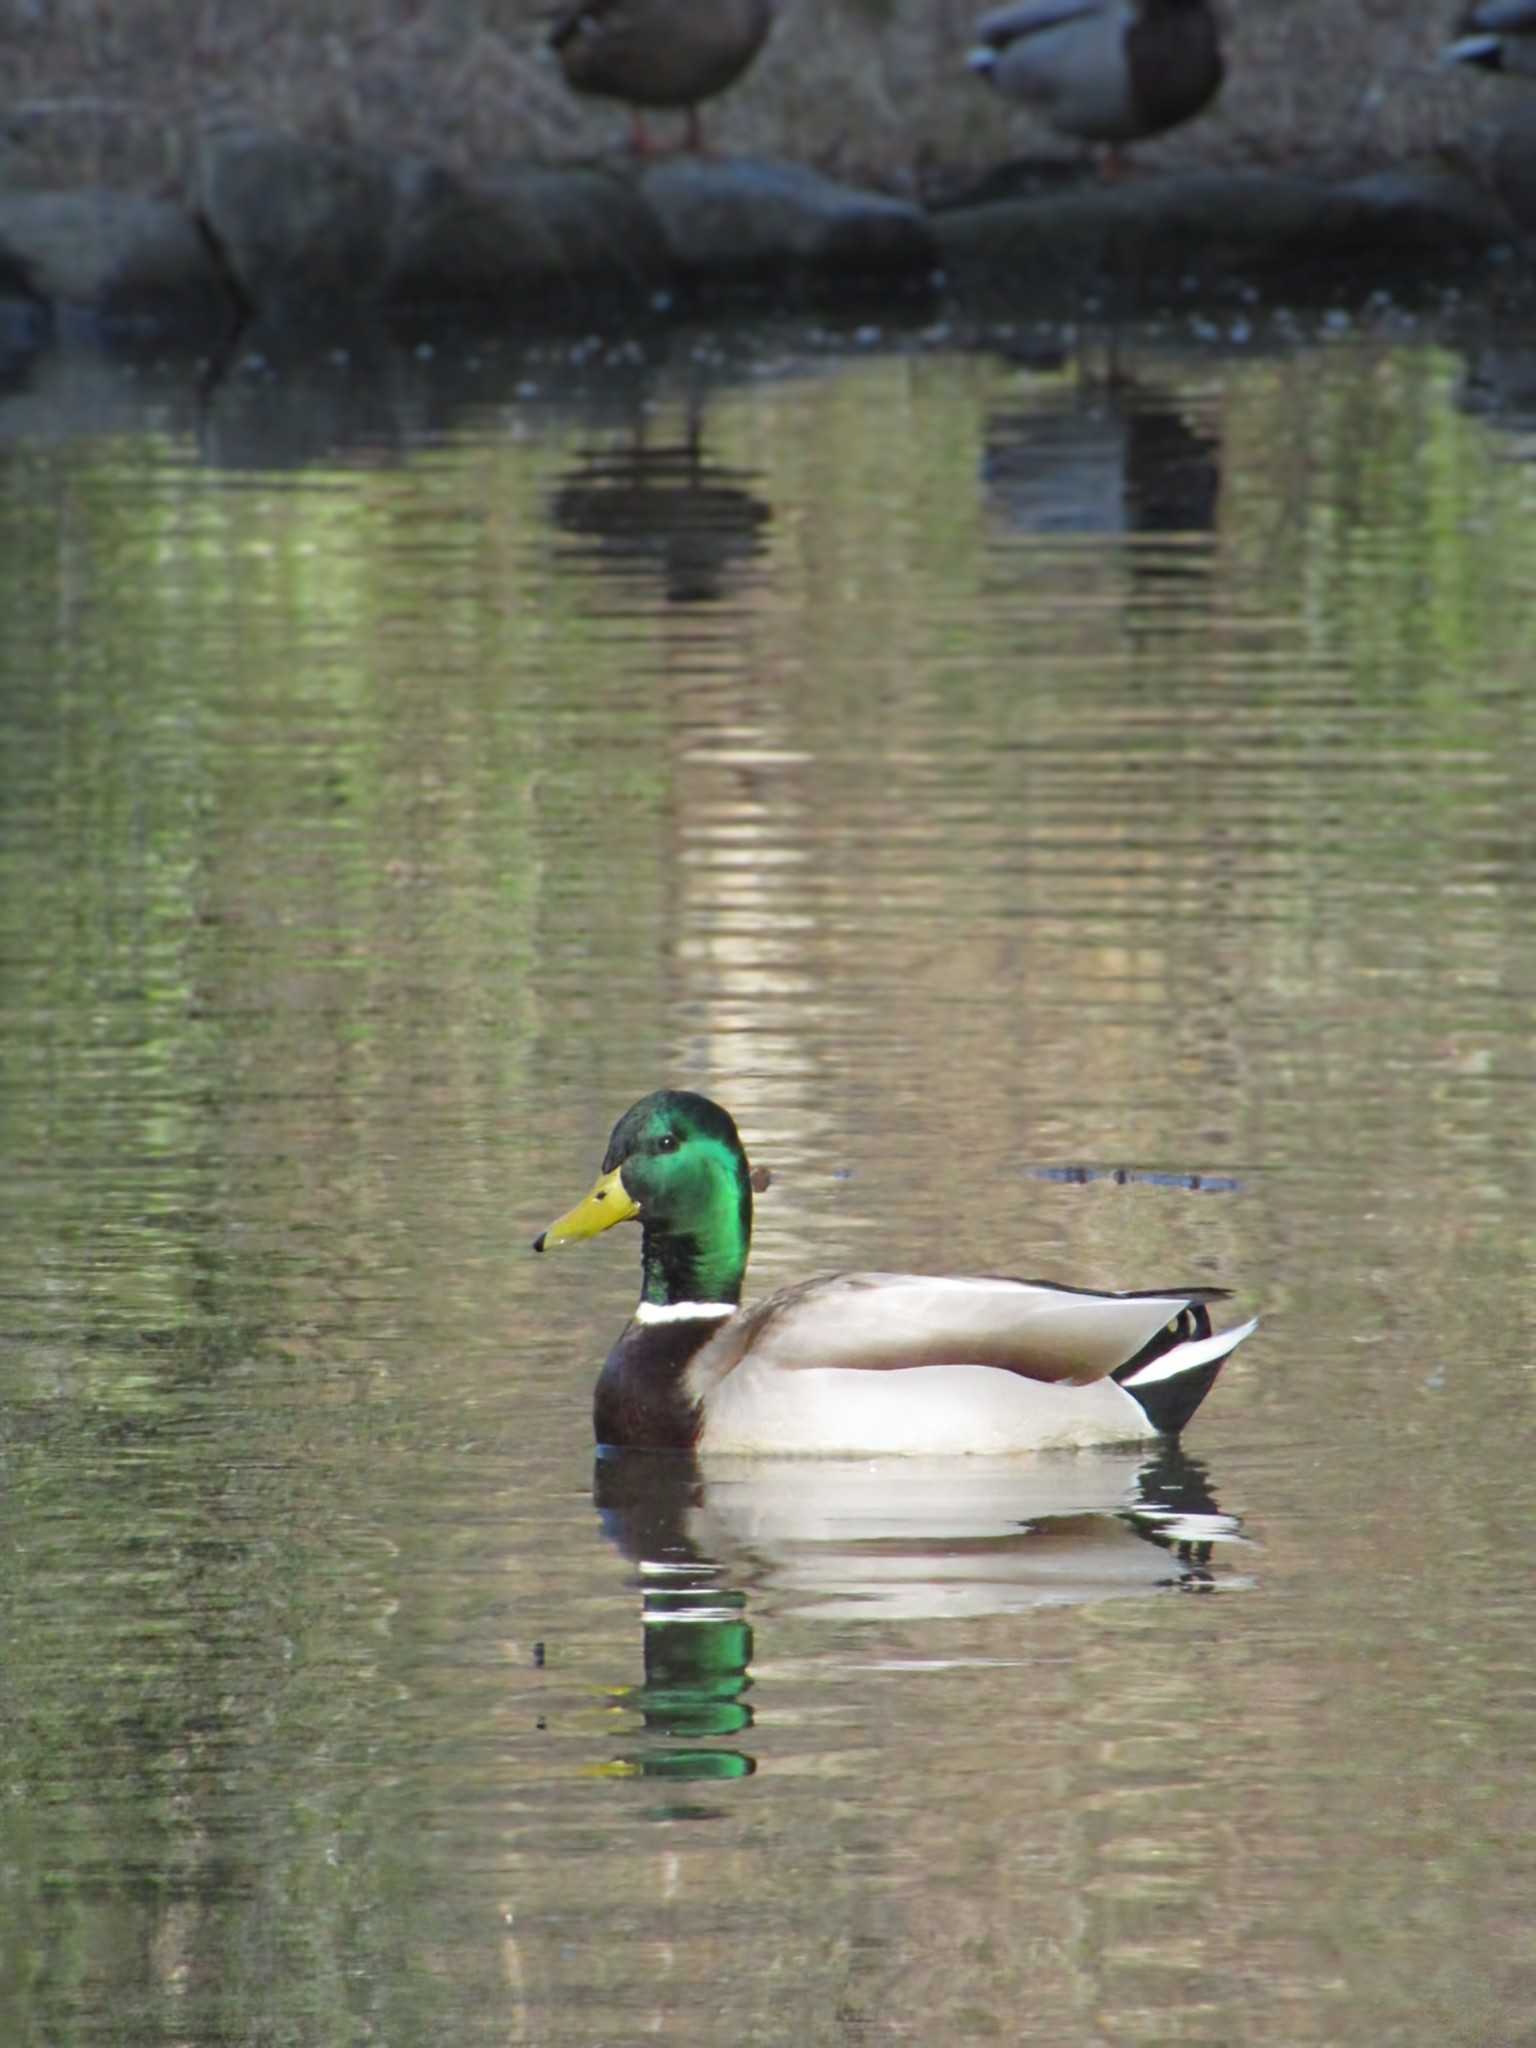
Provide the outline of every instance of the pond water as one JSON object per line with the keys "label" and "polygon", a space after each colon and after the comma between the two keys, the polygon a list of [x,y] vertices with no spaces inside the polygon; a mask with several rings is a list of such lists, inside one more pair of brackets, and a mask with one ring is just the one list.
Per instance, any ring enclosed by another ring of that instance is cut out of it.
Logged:
{"label": "pond water", "polygon": [[[0,2013],[15,2044],[696,2043],[1536,2043],[1536,1386],[1536,341],[1381,313],[1374,320],[971,334],[779,326],[231,372],[50,357],[0,396],[0,1122]],[[766,1166],[752,1285],[850,1264],[1017,1272],[1102,1286],[1224,1282],[1263,1317],[1176,1450],[971,1464],[593,1464],[589,1388],[637,1282],[631,1232],[538,1261],[529,1239],[589,1186],[616,1116],[663,1080],[718,1094]]]}

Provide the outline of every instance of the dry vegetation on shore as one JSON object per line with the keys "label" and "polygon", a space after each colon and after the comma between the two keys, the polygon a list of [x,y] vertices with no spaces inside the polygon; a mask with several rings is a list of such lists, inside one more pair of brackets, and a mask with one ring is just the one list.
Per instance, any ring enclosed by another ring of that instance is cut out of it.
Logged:
{"label": "dry vegetation on shore", "polygon": [[[549,0],[131,0],[1,0],[0,183],[36,188],[98,184],[147,191],[178,191],[195,130],[206,120],[247,118],[314,139],[414,150],[463,170],[513,157],[570,159],[621,147],[626,127],[621,109],[572,99],[543,46]],[[995,101],[963,68],[974,0],[783,0],[783,16],[767,51],[744,83],[706,112],[707,132],[722,150],[779,154],[894,190],[916,194],[1015,155],[1061,153],[1062,145]],[[1455,9],[1410,10],[1393,0],[1224,0],[1229,80],[1213,112],[1139,154],[1150,163],[1286,166],[1342,175],[1455,147],[1476,159],[1481,132],[1510,117],[1525,86],[1440,68],[1435,55]]]}

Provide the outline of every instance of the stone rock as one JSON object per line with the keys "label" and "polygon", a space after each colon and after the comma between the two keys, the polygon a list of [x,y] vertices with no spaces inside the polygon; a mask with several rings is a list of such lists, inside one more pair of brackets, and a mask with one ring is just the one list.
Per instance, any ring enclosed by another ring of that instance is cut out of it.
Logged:
{"label": "stone rock", "polygon": [[1490,165],[1493,187],[1521,235],[1528,237],[1536,234],[1536,125],[1524,124],[1501,130],[1495,138]]}
{"label": "stone rock", "polygon": [[51,309],[44,303],[23,292],[13,293],[0,286],[0,381],[5,380],[17,366],[43,350],[53,338]]}
{"label": "stone rock", "polygon": [[1509,245],[1512,225],[1509,215],[1475,180],[1440,169],[1407,165],[1351,181],[1335,189],[1366,209],[1374,245],[1385,257],[1422,257],[1452,268],[1485,258],[1494,248]]}
{"label": "stone rock", "polygon": [[47,307],[54,325],[80,326],[109,338],[171,334],[196,341],[228,332],[237,314],[233,295],[191,217],[170,202],[106,191],[0,193],[0,280],[7,296]]}
{"label": "stone rock", "polygon": [[274,345],[305,347],[319,329],[367,342],[409,317],[444,310],[554,325],[616,300],[631,311],[674,282],[824,294],[845,288],[924,289],[942,266],[959,298],[1069,309],[1087,295],[1123,300],[1216,297],[1253,286],[1304,298],[1312,287],[1389,288],[1468,272],[1536,223],[1536,144],[1512,144],[1499,197],[1467,178],[1409,167],[1340,185],[1271,173],[1206,173],[1074,186],[959,204],[932,213],[783,162],[674,157],[642,167],[512,165],[473,182],[418,157],[330,147],[250,127],[205,130],[194,160],[192,208],[110,192],[0,194],[0,343],[10,354],[30,347],[40,328],[225,337],[243,316]]}
{"label": "stone rock", "polygon": [[909,203],[834,182],[805,167],[786,162],[751,159],[718,160],[678,156],[655,163],[643,171],[638,188],[657,215],[682,274],[700,282],[781,282],[798,278],[817,283],[925,277],[936,267],[935,241],[927,215]]}
{"label": "stone rock", "polygon": [[196,163],[195,188],[202,217],[254,314],[265,323],[307,328],[367,323],[388,308],[473,305],[499,313],[526,306],[536,318],[556,314],[569,300],[600,290],[652,289],[671,275],[671,260],[659,226],[628,180],[596,170],[514,166],[477,185],[421,158],[330,147],[248,128],[205,135]]}
{"label": "stone rock", "polygon": [[595,168],[554,168],[530,164],[508,167],[475,186],[429,166],[412,180],[399,223],[388,279],[391,300],[408,305],[476,304],[502,311],[517,309],[536,319],[576,312],[598,292],[649,293],[670,281],[674,265],[661,226],[629,178]]}
{"label": "stone rock", "polygon": [[649,295],[674,281],[848,282],[929,274],[935,248],[926,216],[909,204],[849,188],[792,164],[672,158],[635,174],[629,167],[511,165],[472,183],[425,161],[315,145],[261,131],[234,128],[205,135],[197,159],[194,191],[201,216],[252,311],[262,322],[312,327],[391,310],[452,306],[556,320],[581,313],[597,297]]}
{"label": "stone rock", "polygon": [[944,211],[933,218],[945,267],[960,292],[1044,295],[1092,291],[1136,299],[1195,290],[1263,286],[1301,293],[1345,279],[1356,287],[1419,282],[1482,262],[1509,236],[1502,210],[1467,181],[1441,175],[1401,173],[1344,186],[1262,172],[1212,172],[1078,188],[1062,194]]}
{"label": "stone rock", "polygon": [[349,311],[363,312],[380,301],[389,274],[401,196],[402,162],[381,154],[314,144],[259,128],[214,128],[201,134],[193,162],[192,188],[195,208],[252,313],[319,325]]}

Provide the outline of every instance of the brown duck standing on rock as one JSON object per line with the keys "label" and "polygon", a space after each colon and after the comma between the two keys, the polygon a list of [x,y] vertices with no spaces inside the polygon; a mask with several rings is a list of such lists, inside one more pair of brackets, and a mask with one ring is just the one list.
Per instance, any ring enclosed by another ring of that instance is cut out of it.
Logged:
{"label": "brown duck standing on rock", "polygon": [[562,12],[549,36],[570,87],[577,92],[624,101],[632,108],[632,145],[638,154],[651,148],[641,112],[644,108],[687,109],[687,148],[698,152],[702,146],[697,104],[725,90],[745,71],[766,41],[778,0],[587,0]]}
{"label": "brown duck standing on rock", "polygon": [[1224,77],[1219,37],[1208,0],[1026,0],[986,13],[976,24],[977,45],[967,59],[973,68],[1065,136],[1111,146],[1105,169],[1117,169],[1116,147],[1163,132],[1193,117],[1214,97]]}

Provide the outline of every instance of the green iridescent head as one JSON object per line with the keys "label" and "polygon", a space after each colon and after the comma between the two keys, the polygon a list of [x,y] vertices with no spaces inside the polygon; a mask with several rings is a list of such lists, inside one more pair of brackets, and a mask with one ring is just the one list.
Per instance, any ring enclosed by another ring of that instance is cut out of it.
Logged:
{"label": "green iridescent head", "polygon": [[709,1098],[689,1091],[659,1090],[637,1102],[615,1125],[603,1163],[603,1175],[586,1199],[548,1228],[535,1242],[536,1251],[593,1236],[617,1223],[633,1219],[642,1223],[643,1300],[655,1304],[738,1301],[750,1244],[752,1221],[752,1182],[747,1159],[732,1117]]}

